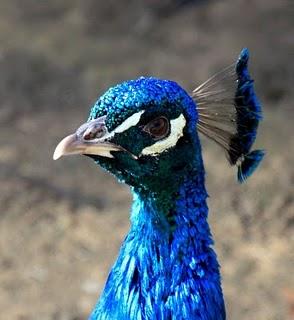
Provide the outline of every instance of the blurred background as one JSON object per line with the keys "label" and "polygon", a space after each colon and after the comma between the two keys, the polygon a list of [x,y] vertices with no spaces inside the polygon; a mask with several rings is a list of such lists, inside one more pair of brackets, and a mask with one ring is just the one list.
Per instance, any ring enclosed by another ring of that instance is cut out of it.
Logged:
{"label": "blurred background", "polygon": [[256,147],[265,148],[268,154],[261,166],[247,183],[240,186],[236,181],[236,170],[229,167],[220,148],[202,138],[209,194],[210,220],[222,269],[223,286],[229,319],[290,319],[291,306],[294,302],[293,251],[294,202],[293,197],[294,163],[293,119],[294,49],[294,5],[292,1],[260,0],[128,0],[54,0],[48,1],[26,0],[0,0],[0,7],[0,244],[0,301],[1,319],[20,320],[77,320],[86,318],[98,297],[122,240],[128,229],[130,197],[129,190],[99,168],[88,158],[80,156],[70,157],[54,162],[52,156],[56,143],[86,120],[90,107],[107,88],[123,80],[149,75],[176,80],[189,91],[219,70],[235,61],[242,47],[247,46],[251,52],[250,68],[256,83],[256,90],[263,104],[264,116]]}

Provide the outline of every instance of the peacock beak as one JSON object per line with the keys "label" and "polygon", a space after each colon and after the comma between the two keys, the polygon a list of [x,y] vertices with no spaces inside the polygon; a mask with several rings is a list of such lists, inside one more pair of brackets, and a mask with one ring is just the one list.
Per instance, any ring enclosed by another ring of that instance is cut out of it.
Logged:
{"label": "peacock beak", "polygon": [[60,141],[55,150],[53,155],[53,159],[56,160],[66,155],[83,154],[88,154],[101,156],[111,158],[114,156],[109,152],[114,151],[123,151],[123,148],[119,146],[109,142],[101,141],[87,141],[83,140],[76,134],[71,134]]}
{"label": "peacock beak", "polygon": [[110,158],[115,158],[111,152],[119,151],[126,152],[134,159],[137,159],[137,156],[128,151],[121,146],[110,142],[110,139],[114,136],[115,132],[108,132],[107,128],[105,124],[106,116],[103,116],[96,119],[91,120],[81,125],[74,134],[69,135],[60,141],[55,150],[53,155],[53,159],[56,160],[60,158],[65,155],[81,154],[90,155],[95,155]]}
{"label": "peacock beak", "polygon": [[91,120],[81,125],[74,134],[69,135],[60,141],[55,150],[53,155],[53,159],[56,160],[60,158],[65,155],[82,154],[94,155],[106,157],[113,158],[111,151],[125,151],[122,147],[112,143],[108,141],[110,137],[106,127],[105,122],[106,117],[104,116],[99,118]]}

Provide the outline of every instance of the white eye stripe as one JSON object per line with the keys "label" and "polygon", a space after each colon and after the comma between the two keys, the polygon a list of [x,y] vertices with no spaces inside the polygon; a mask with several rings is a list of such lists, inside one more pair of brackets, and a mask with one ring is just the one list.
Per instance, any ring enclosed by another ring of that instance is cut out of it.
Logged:
{"label": "white eye stripe", "polygon": [[177,141],[183,136],[183,130],[186,124],[186,122],[185,118],[182,113],[179,117],[170,121],[170,132],[169,136],[162,140],[156,142],[152,145],[147,147],[142,150],[140,155],[148,155],[155,156],[172,147],[176,145]]}
{"label": "white eye stripe", "polygon": [[113,133],[119,133],[123,132],[127,130],[131,127],[135,126],[139,123],[141,116],[145,111],[145,109],[134,114],[128,118],[126,120],[113,130]]}
{"label": "white eye stripe", "polygon": [[104,135],[102,138],[98,139],[98,141],[101,140],[105,140],[113,137],[115,134],[120,133],[121,133],[128,130],[130,128],[137,125],[139,123],[141,116],[145,111],[146,110],[142,110],[132,115],[123,122],[112,131]]}

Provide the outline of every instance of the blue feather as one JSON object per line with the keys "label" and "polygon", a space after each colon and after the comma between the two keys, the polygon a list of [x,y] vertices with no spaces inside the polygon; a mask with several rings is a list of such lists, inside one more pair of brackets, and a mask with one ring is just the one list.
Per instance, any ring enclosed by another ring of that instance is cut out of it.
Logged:
{"label": "blue feather", "polygon": [[252,151],[248,154],[244,156],[244,158],[238,166],[238,180],[241,184],[242,183],[250,176],[251,176],[258,166],[262,160],[265,154],[264,150],[256,150]]}
{"label": "blue feather", "polygon": [[253,85],[253,81],[250,77],[248,69],[249,52],[248,49],[243,49],[240,55],[236,65],[237,83],[237,87],[235,95],[235,103],[237,115],[237,132],[231,140],[231,144],[236,148],[238,148],[238,153],[229,152],[232,165],[235,164],[240,157],[248,154],[255,140],[259,122],[262,118],[261,105],[255,93]]}
{"label": "blue feather", "polygon": [[[207,136],[223,147],[226,151],[230,165],[238,165],[238,181],[243,182],[251,175],[264,156],[264,152],[250,153],[256,138],[259,123],[262,119],[262,114],[261,105],[255,93],[254,86],[254,82],[251,78],[248,69],[249,53],[248,49],[243,49],[240,54],[235,66],[227,68],[212,77],[194,90],[192,96],[199,107],[198,112],[199,116],[198,125],[198,130]],[[255,156],[255,161],[252,160]]]}
{"label": "blue feather", "polygon": [[[237,114],[237,134],[234,138],[234,142],[238,144],[240,151],[240,158],[243,158],[238,166],[238,181],[241,183],[245,181],[249,176],[251,176],[261,162],[265,154],[263,150],[250,151],[256,137],[259,122],[262,118],[261,105],[254,91],[253,82],[250,77],[248,67],[249,54],[248,49],[243,49],[236,64],[236,72],[238,76],[238,84],[235,99]],[[239,160],[232,156],[231,160],[233,164]]]}

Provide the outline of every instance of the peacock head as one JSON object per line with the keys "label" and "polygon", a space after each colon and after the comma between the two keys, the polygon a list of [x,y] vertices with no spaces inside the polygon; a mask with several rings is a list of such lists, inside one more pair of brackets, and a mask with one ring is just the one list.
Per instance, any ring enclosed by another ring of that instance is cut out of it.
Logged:
{"label": "peacock head", "polygon": [[193,99],[175,82],[153,78],[142,78],[135,80],[127,81],[109,89],[92,107],[88,121],[79,127],[75,133],[63,139],[56,148],[53,159],[57,159],[64,155],[75,154],[83,154],[93,158],[95,162],[108,171],[112,173],[120,180],[136,188],[145,189],[160,189],[166,184],[171,183],[173,179],[179,180],[184,173],[192,163],[199,153],[199,164],[201,164],[200,148],[196,131],[197,111]]}
{"label": "peacock head", "polygon": [[231,165],[238,165],[238,179],[241,183],[254,172],[264,156],[264,150],[250,151],[256,137],[258,125],[262,117],[261,112],[261,106],[254,92],[253,81],[249,75],[248,66],[249,53],[247,49],[243,49],[236,63],[218,73],[199,86],[189,95],[176,82],[151,78],[142,78],[125,82],[109,89],[92,107],[88,121],[79,127],[75,133],[63,139],[56,148],[53,158],[57,159],[64,155],[73,154],[83,154],[91,157],[97,163],[123,181],[137,189],[152,191],[159,191],[176,185],[193,170],[203,175],[201,151],[197,130],[204,134],[223,148]]}

